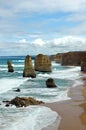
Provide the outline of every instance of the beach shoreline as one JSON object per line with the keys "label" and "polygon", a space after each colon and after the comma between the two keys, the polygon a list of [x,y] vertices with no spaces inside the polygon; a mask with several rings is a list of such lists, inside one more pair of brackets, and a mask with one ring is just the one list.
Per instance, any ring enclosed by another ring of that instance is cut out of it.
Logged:
{"label": "beach shoreline", "polygon": [[[84,77],[80,79],[76,79],[78,80],[81,80],[82,82],[82,84],[78,85],[77,85],[74,87],[70,88],[70,91],[69,89],[68,95],[71,99],[69,100],[57,102],[51,103],[45,103],[44,105],[47,107],[51,108],[52,110],[57,112],[61,117],[61,121],[59,127],[57,129],[53,127],[51,130],[86,130],[86,78]],[[48,130],[47,128],[43,128],[45,129],[41,129],[44,130]]]}

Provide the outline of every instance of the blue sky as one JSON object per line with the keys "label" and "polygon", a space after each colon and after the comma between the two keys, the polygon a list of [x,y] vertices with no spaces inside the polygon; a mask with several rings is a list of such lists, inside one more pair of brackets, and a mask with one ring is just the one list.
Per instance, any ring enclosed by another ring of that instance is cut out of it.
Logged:
{"label": "blue sky", "polygon": [[0,0],[0,55],[25,55],[29,54],[32,55],[40,53],[49,54],[54,54],[60,52],[80,50],[86,50],[86,0],[34,0],[4,0]]}

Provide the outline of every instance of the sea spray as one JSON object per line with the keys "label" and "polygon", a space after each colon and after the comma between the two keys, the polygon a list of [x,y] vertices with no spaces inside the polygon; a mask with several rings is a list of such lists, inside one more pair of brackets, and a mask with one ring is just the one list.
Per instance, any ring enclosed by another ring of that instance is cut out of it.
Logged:
{"label": "sea spray", "polygon": [[44,106],[30,106],[26,108],[13,108],[15,107],[6,108],[2,109],[5,111],[2,111],[0,118],[0,130],[20,130],[18,129],[25,130],[42,130],[42,128],[49,127],[47,126],[52,125],[53,127],[53,123],[57,122],[56,123],[56,128],[59,125],[61,118],[57,113],[53,111],[49,108]]}

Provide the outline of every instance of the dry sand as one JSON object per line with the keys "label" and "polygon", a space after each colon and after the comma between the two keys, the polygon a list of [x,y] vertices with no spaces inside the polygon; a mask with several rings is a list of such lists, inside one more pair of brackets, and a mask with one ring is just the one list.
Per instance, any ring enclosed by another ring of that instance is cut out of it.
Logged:
{"label": "dry sand", "polygon": [[[62,117],[58,130],[86,130],[86,78],[83,79],[84,84],[79,86],[79,85],[73,88],[71,88],[68,94],[71,98],[71,100],[59,102],[45,104],[46,106],[50,108],[54,111],[55,111]],[[53,129],[54,128],[50,129],[53,130]],[[44,128],[43,130],[45,130]]]}

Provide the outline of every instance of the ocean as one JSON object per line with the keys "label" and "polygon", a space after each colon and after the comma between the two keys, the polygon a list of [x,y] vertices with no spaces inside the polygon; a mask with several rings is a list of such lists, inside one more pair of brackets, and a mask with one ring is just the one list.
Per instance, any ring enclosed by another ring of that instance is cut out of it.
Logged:
{"label": "ocean", "polygon": [[[19,108],[14,107],[16,106],[5,107],[5,105],[3,102],[3,101],[10,100],[16,97],[16,96],[23,97],[32,97],[39,100],[43,101],[47,103],[54,102],[58,102],[64,100],[70,100],[70,98],[67,94],[70,87],[74,87],[74,86],[79,83],[75,81],[77,79],[81,76],[80,67],[70,66],[61,66],[61,65],[54,62],[52,62],[52,72],[50,73],[36,72],[36,78],[32,79],[33,78],[26,78],[21,75],[23,75],[24,63],[25,56],[1,56],[0,59],[0,130],[20,130],[18,129],[25,130],[41,130],[46,127],[50,125],[54,125],[55,121],[58,128],[61,118],[57,113],[51,110],[51,109],[44,106],[31,106]],[[57,86],[57,88],[47,88],[46,85],[46,80],[49,78],[53,78]],[[11,60],[14,68],[14,72],[12,73],[8,73],[7,64],[7,60]],[[22,91],[18,92],[13,91],[18,88]],[[32,61],[34,65],[34,56],[32,56]]]}

